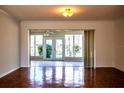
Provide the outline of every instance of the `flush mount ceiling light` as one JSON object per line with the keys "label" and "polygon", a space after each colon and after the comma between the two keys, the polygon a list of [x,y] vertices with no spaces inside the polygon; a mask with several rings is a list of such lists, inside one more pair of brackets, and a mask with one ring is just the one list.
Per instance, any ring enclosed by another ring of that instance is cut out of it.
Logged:
{"label": "flush mount ceiling light", "polygon": [[65,8],[61,10],[63,16],[67,17],[71,17],[73,14],[73,9],[69,8]]}

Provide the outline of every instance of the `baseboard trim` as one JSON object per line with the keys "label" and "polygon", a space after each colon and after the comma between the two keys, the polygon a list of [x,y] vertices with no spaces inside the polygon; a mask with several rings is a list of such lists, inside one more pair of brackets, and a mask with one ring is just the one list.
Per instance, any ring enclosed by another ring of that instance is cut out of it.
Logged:
{"label": "baseboard trim", "polygon": [[124,72],[124,69],[116,67],[115,68],[117,69],[123,72]]}
{"label": "baseboard trim", "polygon": [[9,71],[4,73],[5,74],[0,75],[0,79],[1,78],[10,73],[20,68],[21,67],[16,67],[18,68],[15,68]]}
{"label": "baseboard trim", "polygon": [[30,65],[22,65],[19,67],[30,67]]}

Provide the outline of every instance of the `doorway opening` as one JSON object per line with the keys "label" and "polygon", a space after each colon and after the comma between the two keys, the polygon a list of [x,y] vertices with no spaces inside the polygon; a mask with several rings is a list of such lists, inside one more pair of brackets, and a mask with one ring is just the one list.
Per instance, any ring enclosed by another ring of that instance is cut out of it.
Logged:
{"label": "doorway opening", "polygon": [[79,63],[82,67],[84,64],[84,35],[84,31],[76,30],[55,30],[41,29],[42,30],[37,29],[34,29],[30,30],[30,58],[31,66],[37,63],[38,62],[43,65],[45,64],[47,65],[52,63],[54,64],[58,62],[62,62],[62,65],[64,61],[67,66],[66,62],[67,63],[71,63],[75,64]]}

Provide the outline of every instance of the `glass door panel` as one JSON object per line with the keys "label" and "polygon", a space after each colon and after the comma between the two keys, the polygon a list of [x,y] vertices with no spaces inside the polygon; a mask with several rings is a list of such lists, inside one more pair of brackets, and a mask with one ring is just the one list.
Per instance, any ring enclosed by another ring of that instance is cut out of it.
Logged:
{"label": "glass door panel", "polygon": [[45,46],[45,55],[46,59],[52,59],[53,55],[52,56],[53,52],[52,54],[53,48],[52,50],[53,46],[53,41],[51,39],[47,39],[45,43],[46,43]]}
{"label": "glass door panel", "polygon": [[44,40],[44,54],[43,52],[44,56],[44,60],[63,60],[63,53],[64,55],[63,50],[63,45],[64,47],[63,42],[63,38],[57,37],[45,37]]}
{"label": "glass door panel", "polygon": [[56,51],[55,55],[56,53],[55,58],[58,59],[62,59],[63,55],[62,49],[63,51],[62,47],[63,49],[63,44],[62,39],[56,39],[56,48],[55,51]]}

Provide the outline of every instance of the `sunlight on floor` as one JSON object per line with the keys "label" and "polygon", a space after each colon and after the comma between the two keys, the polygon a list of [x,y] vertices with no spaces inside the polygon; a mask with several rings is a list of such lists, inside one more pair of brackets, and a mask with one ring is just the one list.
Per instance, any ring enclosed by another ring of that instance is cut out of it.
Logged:
{"label": "sunlight on floor", "polygon": [[[79,87],[83,85],[84,81],[84,68],[82,64],[84,63],[80,62],[69,62],[71,63],[67,62],[61,62],[63,61],[59,62],[57,61],[56,63],[52,63],[55,61],[52,62],[51,60],[51,64],[49,64],[50,62],[49,63],[43,62],[42,63],[38,61],[36,62],[32,61],[32,65],[31,65],[32,67],[30,69],[30,80],[33,81],[38,82],[36,83],[40,85],[37,85],[41,87],[44,83],[47,84],[59,84],[63,85],[62,84],[66,87]],[[39,67],[38,65],[39,64]]]}

